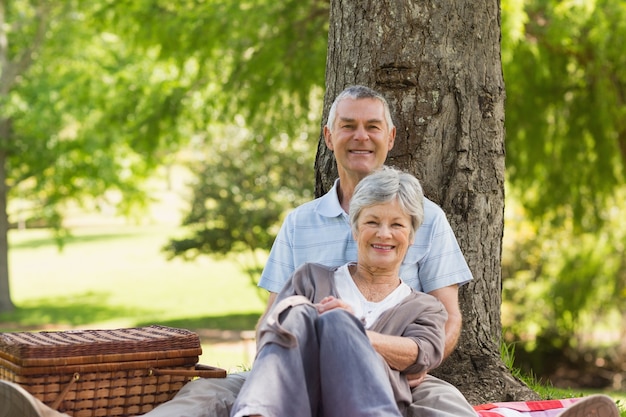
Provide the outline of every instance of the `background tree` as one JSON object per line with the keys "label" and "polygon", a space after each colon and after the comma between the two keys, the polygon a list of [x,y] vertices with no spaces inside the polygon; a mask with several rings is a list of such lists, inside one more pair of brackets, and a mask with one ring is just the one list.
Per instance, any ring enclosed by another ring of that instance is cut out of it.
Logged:
{"label": "background tree", "polygon": [[[308,19],[316,13],[317,3],[259,1],[247,4],[225,1],[177,4],[163,1],[137,2],[107,2],[0,0],[0,251],[0,311],[11,311],[6,234],[10,224],[43,225],[54,228],[61,245],[64,237],[63,216],[65,207],[70,201],[94,210],[103,205],[116,206],[123,214],[148,202],[143,181],[160,164],[169,162],[177,149],[191,139],[208,138],[206,124],[235,124],[235,117],[245,117],[249,126],[258,128],[257,137],[268,143],[286,132],[294,132],[309,115],[313,85],[306,77],[322,79],[323,66],[309,65],[314,56],[293,42],[302,42],[301,32],[316,31],[315,24],[328,25],[326,20]],[[277,62],[294,69],[288,78]],[[285,50],[283,60],[277,60],[275,50]],[[252,153],[255,158],[265,157],[257,149]]]}
{"label": "background tree", "polygon": [[617,186],[624,185],[624,164],[626,157],[626,61],[622,41],[626,35],[626,4],[618,0],[601,0],[596,2],[564,3],[554,1],[504,2],[507,9],[503,39],[505,75],[507,79],[507,150],[508,178],[529,212],[536,220],[552,222],[557,226],[570,219],[581,232],[594,230],[602,220],[603,209],[614,202],[610,200]]}
{"label": "background tree", "polygon": [[[128,215],[132,207],[147,204],[143,180],[151,173],[165,155],[185,139],[184,130],[189,124],[173,124],[184,108],[180,104],[184,93],[190,90],[190,77],[166,60],[156,61],[156,53],[136,54],[112,31],[102,29],[100,17],[106,4],[71,0],[66,2],[17,0],[0,0],[0,200],[0,312],[13,309],[9,288],[7,232],[10,224],[43,225],[55,229],[60,244],[64,235],[63,212],[69,202],[93,209],[110,204]],[[128,26],[142,24],[137,21],[127,21]],[[10,205],[12,201],[20,201],[20,207]],[[125,20],[123,12],[115,18]]]}
{"label": "background tree", "polygon": [[[500,58],[500,18],[498,1],[485,0],[459,7],[455,2],[331,1],[330,27],[326,77],[325,116],[335,95],[349,84],[369,85],[381,91],[389,98],[396,124],[398,135],[388,163],[411,171],[422,181],[426,195],[440,205],[447,214],[475,278],[460,294],[465,325],[458,348],[436,374],[457,386],[472,403],[535,398],[535,394],[511,375],[500,359],[501,326],[500,321],[501,285],[500,260],[503,225],[504,187],[504,87]],[[332,155],[321,138],[316,161],[317,196],[329,189],[336,174]]]}
{"label": "background tree", "polygon": [[[155,13],[146,11],[155,24],[164,20],[179,21],[175,30],[164,33],[158,43],[168,42],[176,46],[171,53],[181,54],[216,67],[215,71],[223,76],[223,83],[213,88],[208,107],[213,109],[195,134],[193,170],[198,176],[194,182],[191,210],[183,221],[187,234],[171,239],[165,248],[167,255],[193,258],[201,254],[234,255],[255,284],[264,265],[265,256],[256,252],[270,248],[285,212],[312,197],[314,180],[313,162],[317,124],[321,110],[328,23],[328,2],[324,0],[293,0],[281,2],[257,0],[244,4],[227,1],[215,1],[204,12],[201,25],[197,25],[198,13],[202,14],[201,6],[171,10],[164,6]],[[195,39],[213,38],[207,32],[216,34],[220,41],[215,46],[184,43],[188,37]],[[147,30],[139,36],[150,37],[151,31]],[[209,48],[216,48],[212,54],[206,54]],[[182,53],[180,45],[187,49]]]}
{"label": "background tree", "polygon": [[622,219],[625,210],[624,165],[626,158],[626,71],[622,40],[626,38],[626,3],[616,0],[577,3],[547,2],[517,2],[504,0],[503,5],[503,65],[507,88],[507,166],[510,214],[507,221],[508,249],[503,260],[504,278],[503,322],[507,341],[516,343],[518,365],[546,379],[563,365],[578,369],[598,367],[584,357],[602,360],[605,370],[599,378],[618,389],[621,383],[619,373],[611,380],[611,370],[619,370],[626,359],[626,348],[622,342],[626,334],[626,254],[626,228]]}
{"label": "background tree", "polygon": [[[312,198],[314,179],[312,172],[302,167],[312,166],[314,155],[310,144],[315,134],[311,132],[313,123],[302,127],[300,138],[294,139],[285,134],[269,140],[242,127],[235,126],[213,129],[220,138],[214,146],[207,146],[205,141],[200,141],[192,153],[196,156],[188,165],[197,176],[192,184],[192,194],[190,210],[183,220],[184,237],[172,238],[164,248],[169,257],[179,257],[190,260],[200,255],[209,254],[214,257],[227,257],[238,262],[243,270],[249,277],[252,285],[256,286],[265,263],[267,249],[272,245],[286,210]],[[262,294],[264,299],[267,293]]]}

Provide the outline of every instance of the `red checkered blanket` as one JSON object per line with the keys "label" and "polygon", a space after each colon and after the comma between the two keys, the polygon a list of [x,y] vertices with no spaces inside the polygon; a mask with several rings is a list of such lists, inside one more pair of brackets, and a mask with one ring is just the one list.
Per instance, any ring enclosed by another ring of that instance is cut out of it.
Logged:
{"label": "red checkered blanket", "polygon": [[554,417],[581,398],[572,398],[570,399],[546,400],[519,402],[507,402],[483,404],[475,406],[474,407],[480,417]]}

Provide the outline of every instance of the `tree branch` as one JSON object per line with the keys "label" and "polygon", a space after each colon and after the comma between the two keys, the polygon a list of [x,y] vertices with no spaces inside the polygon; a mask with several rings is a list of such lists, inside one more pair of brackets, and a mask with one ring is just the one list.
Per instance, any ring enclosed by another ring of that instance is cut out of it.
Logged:
{"label": "tree branch", "polygon": [[22,51],[21,55],[17,56],[15,60],[11,60],[9,56],[9,42],[8,35],[5,29],[5,20],[7,4],[7,0],[0,0],[0,68],[2,71],[0,74],[0,97],[8,94],[18,76],[22,74],[32,65],[35,53],[39,51],[44,41],[50,14],[51,3],[47,2],[43,2],[36,7],[35,16],[35,23],[37,27],[34,35],[29,46]]}

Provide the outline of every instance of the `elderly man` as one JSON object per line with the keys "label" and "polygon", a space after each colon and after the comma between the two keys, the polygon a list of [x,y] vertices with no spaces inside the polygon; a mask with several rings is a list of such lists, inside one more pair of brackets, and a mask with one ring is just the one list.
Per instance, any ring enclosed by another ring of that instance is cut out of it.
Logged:
{"label": "elderly man", "polygon": [[[375,91],[363,86],[352,86],[338,95],[331,107],[324,131],[325,145],[333,152],[337,165],[339,177],[330,191],[320,198],[299,207],[288,215],[274,243],[259,285],[270,291],[269,306],[295,268],[306,262],[316,262],[331,266],[337,266],[356,259],[356,246],[351,234],[348,209],[353,192],[360,180],[382,166],[394,144],[396,131],[387,102],[383,96]],[[400,275],[404,282],[417,290],[431,294],[443,303],[447,311],[445,354],[446,358],[455,348],[461,330],[461,315],[458,303],[458,288],[473,278],[443,211],[429,199],[424,199],[425,220],[418,231],[401,267]],[[475,412],[456,388],[430,375],[413,375],[410,379],[413,395],[413,402],[408,415],[423,416],[475,416]],[[381,353],[386,349],[394,348],[384,340],[373,340],[374,347]]]}

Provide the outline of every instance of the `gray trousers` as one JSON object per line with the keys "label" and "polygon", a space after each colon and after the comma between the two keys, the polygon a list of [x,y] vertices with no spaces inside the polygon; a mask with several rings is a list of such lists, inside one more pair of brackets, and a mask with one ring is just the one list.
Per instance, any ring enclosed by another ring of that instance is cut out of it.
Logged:
{"label": "gray trousers", "polygon": [[[148,417],[228,417],[236,398],[248,376],[249,372],[229,374],[225,379],[197,379],[186,384],[173,399],[161,405],[143,416]],[[413,402],[405,412],[408,417],[477,417],[477,414],[458,390],[450,384],[427,374],[424,381],[416,388],[412,390]]]}
{"label": "gray trousers", "polygon": [[267,417],[280,416],[316,417],[400,417],[384,361],[371,345],[362,325],[355,316],[344,310],[336,309],[320,315],[312,304],[299,304],[280,313],[280,324],[283,330],[294,336],[297,342],[291,346],[272,342],[263,345],[257,355],[252,369],[235,402],[231,416],[238,417],[259,414]]}
{"label": "gray trousers", "polygon": [[[296,412],[270,410],[269,416],[305,415],[303,409],[311,410],[313,397],[320,394],[308,378],[326,378],[323,385],[328,385],[330,393],[323,392],[323,398],[334,398],[331,406],[339,411],[339,416],[398,415],[397,409],[389,410],[389,414],[361,414],[360,408],[371,407],[375,412],[378,405],[390,402],[386,392],[387,374],[380,374],[380,368],[370,369],[372,364],[380,363],[380,356],[369,356],[373,351],[366,336],[352,323],[338,325],[343,333],[350,329],[349,339],[367,343],[372,352],[362,346],[356,347],[359,354],[346,355],[346,363],[333,364],[325,362],[325,367],[331,376],[325,375],[321,369],[315,370],[320,349],[329,349],[328,345],[321,348],[320,342],[314,333],[319,326],[325,332],[335,332],[328,323],[348,320],[352,316],[348,314],[326,316],[330,319],[316,324],[315,314],[301,313],[307,319],[294,315],[294,321],[307,323],[297,332],[307,335],[307,342],[303,343],[288,356],[278,348],[285,349],[270,343],[263,348],[254,364],[254,371],[229,375],[224,379],[197,379],[186,384],[173,399],[157,407],[144,416],[149,417],[226,417],[237,412],[232,408],[238,398],[237,406],[242,412],[251,413],[252,409],[244,406],[265,407],[258,399],[272,398],[266,402],[282,403],[281,395],[288,399],[287,404],[302,407]],[[463,396],[453,385],[427,374],[424,381],[417,387],[412,389],[413,402],[402,413],[409,417],[477,417],[476,413]],[[341,404],[359,409],[358,414],[354,414],[342,408]],[[365,397],[351,397],[355,391],[366,393]],[[370,383],[374,390],[364,390]],[[306,364],[302,363],[301,358],[306,358]],[[356,383],[360,390],[353,390]],[[347,404],[356,400],[357,404]],[[361,356],[363,352],[367,352],[365,357]],[[298,376],[291,372],[298,372]],[[299,379],[298,384],[293,381]]]}

